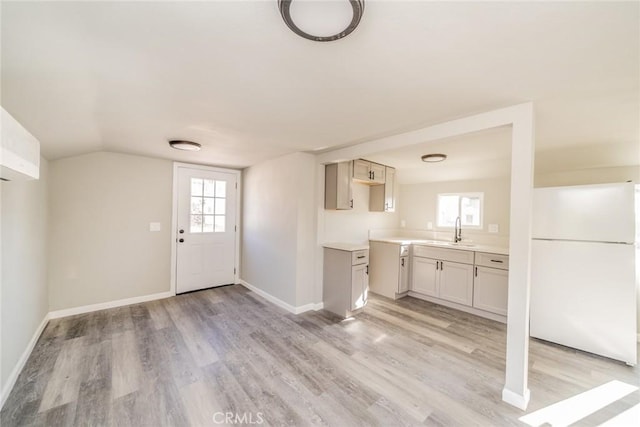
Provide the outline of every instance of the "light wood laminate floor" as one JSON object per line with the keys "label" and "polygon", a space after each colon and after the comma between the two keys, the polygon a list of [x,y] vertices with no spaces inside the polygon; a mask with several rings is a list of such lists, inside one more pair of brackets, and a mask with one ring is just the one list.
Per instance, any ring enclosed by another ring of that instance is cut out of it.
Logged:
{"label": "light wood laminate floor", "polygon": [[[0,414],[2,427],[22,425],[198,426],[215,425],[229,413],[238,415],[230,421],[269,425],[388,425],[524,425],[518,420],[524,413],[500,401],[504,375],[505,325],[409,297],[396,302],[372,295],[364,312],[345,322],[323,311],[293,316],[237,284],[161,300],[54,320],[48,324]],[[532,339],[530,363],[531,412],[613,380],[639,386],[638,370],[617,362]],[[581,419],[578,425],[597,425],[638,404],[639,395],[637,390]]]}

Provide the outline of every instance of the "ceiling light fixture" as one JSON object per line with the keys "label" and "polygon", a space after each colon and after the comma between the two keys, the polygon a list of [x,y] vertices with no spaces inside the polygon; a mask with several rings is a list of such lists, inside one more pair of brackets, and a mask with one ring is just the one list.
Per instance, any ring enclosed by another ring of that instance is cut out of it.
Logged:
{"label": "ceiling light fixture", "polygon": [[[344,11],[346,5],[342,2],[332,1],[323,1],[325,2],[297,0],[294,7],[294,15],[299,22],[295,24],[292,18],[291,7],[294,0],[278,0],[279,9],[283,19],[288,27],[299,36],[313,41],[324,42],[337,40],[345,37],[355,30],[359,23],[364,11],[364,0],[343,0],[349,2],[352,9],[352,15],[349,22],[348,13]],[[341,25],[337,28],[327,28],[327,25],[332,26],[337,24]],[[300,9],[300,4],[304,4],[308,7]],[[330,12],[331,16],[323,16]],[[301,25],[307,31],[300,28]],[[339,15],[343,15],[342,20]]]}
{"label": "ceiling light fixture", "polygon": [[435,154],[427,154],[422,156],[421,158],[423,162],[435,163],[444,161],[447,157],[447,155],[445,154],[441,154],[437,153]]}
{"label": "ceiling light fixture", "polygon": [[201,148],[201,144],[195,142],[183,140],[170,140],[169,143],[170,146],[175,149],[187,151],[199,151]]}

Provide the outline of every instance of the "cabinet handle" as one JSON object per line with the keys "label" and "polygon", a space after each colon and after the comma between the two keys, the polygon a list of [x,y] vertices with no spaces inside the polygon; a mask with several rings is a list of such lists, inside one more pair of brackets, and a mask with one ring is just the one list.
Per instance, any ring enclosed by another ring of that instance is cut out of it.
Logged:
{"label": "cabinet handle", "polygon": [[478,269],[479,268],[475,267],[475,277],[477,277],[478,273]]}
{"label": "cabinet handle", "polygon": [[359,255],[361,256],[357,256],[357,259],[362,259],[366,257],[363,255]]}
{"label": "cabinet handle", "polygon": [[439,261],[436,261],[436,270],[439,270]]}
{"label": "cabinet handle", "polygon": [[443,271],[443,263],[444,262],[440,261],[440,270]]}
{"label": "cabinet handle", "polygon": [[350,208],[353,208],[353,199],[351,199],[350,202]]}
{"label": "cabinet handle", "polygon": [[372,179],[375,180],[375,171],[372,171]]}
{"label": "cabinet handle", "polygon": [[401,260],[401,266],[404,267],[405,265],[405,260],[403,257]]}
{"label": "cabinet handle", "polygon": [[369,272],[369,267],[367,264],[366,269],[366,273],[368,276]]}
{"label": "cabinet handle", "polygon": [[498,263],[503,263],[503,261],[501,260],[497,260],[491,259],[491,262]]}

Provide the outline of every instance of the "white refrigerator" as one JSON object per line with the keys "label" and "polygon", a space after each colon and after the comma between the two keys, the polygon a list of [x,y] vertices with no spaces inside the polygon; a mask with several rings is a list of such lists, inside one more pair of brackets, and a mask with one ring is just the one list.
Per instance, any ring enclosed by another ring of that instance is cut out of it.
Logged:
{"label": "white refrigerator", "polygon": [[538,188],[534,190],[532,236],[530,325],[530,336],[626,362],[631,365],[637,364],[637,299],[638,277],[636,266],[638,251],[635,242],[635,232],[637,217],[635,213],[635,185],[630,183]]}

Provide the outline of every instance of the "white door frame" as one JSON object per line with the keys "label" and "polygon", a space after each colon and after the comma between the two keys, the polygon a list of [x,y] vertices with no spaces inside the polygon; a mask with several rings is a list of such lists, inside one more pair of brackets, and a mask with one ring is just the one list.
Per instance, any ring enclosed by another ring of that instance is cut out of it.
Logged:
{"label": "white door frame", "polygon": [[236,223],[237,229],[235,237],[234,283],[238,283],[240,272],[239,266],[240,260],[240,249],[241,213],[242,181],[241,183],[242,174],[240,170],[178,162],[173,162],[173,178],[172,201],[171,240],[171,270],[170,293],[176,296],[177,248],[177,226],[178,216],[178,169],[180,167],[200,170],[233,174],[236,176],[238,187],[236,201]]}

